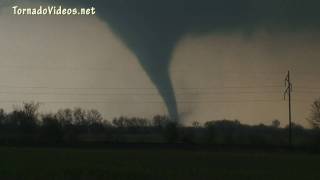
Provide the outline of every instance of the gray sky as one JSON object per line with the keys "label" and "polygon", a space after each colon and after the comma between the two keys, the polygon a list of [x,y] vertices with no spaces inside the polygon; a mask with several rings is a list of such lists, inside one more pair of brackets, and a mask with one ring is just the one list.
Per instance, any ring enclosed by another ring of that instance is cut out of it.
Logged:
{"label": "gray sky", "polygon": [[[157,90],[140,65],[136,56],[113,32],[109,25],[98,17],[92,16],[57,17],[51,16],[32,17],[28,16],[12,16],[7,9],[0,13],[0,105],[9,110],[13,105],[23,101],[37,101],[44,102],[41,110],[46,112],[55,111],[59,108],[80,106],[86,108],[95,108],[102,112],[107,119],[120,115],[150,117],[156,114],[164,114],[167,110]],[[280,119],[283,125],[287,123],[287,102],[283,102],[284,78],[288,69],[292,70],[292,80],[294,84],[293,101],[293,118],[296,122],[307,125],[306,117],[308,116],[310,105],[315,98],[320,96],[319,74],[320,54],[319,50],[320,46],[319,32],[315,31],[305,30],[294,32],[275,32],[271,29],[261,27],[250,35],[234,32],[208,33],[200,35],[190,34],[185,34],[178,43],[173,52],[170,70],[177,99],[179,112],[186,122],[197,120],[203,122],[209,120],[226,119],[238,119],[245,123],[256,124],[261,123],[270,124],[273,119]]]}

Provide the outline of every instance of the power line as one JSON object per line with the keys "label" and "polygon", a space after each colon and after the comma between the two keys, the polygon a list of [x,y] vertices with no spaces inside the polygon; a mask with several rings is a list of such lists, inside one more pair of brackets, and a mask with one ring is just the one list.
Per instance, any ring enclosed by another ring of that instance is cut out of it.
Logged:
{"label": "power line", "polygon": [[314,94],[315,93],[320,95],[320,91],[295,91],[295,93],[296,93],[300,94],[298,93],[303,94]]}
{"label": "power line", "polygon": [[303,88],[297,87],[294,89],[297,89],[297,91],[302,91],[300,90],[305,91],[316,91],[320,92],[320,87],[307,87]]}
{"label": "power line", "polygon": [[[3,69],[11,68],[12,69],[37,69],[44,70],[48,69],[57,70],[91,70],[95,71],[99,70],[104,71],[122,71],[124,66],[110,67],[98,67],[90,66],[92,67],[76,66],[36,66],[12,64],[2,64],[0,68]],[[228,75],[240,75],[238,74],[245,75],[266,75],[270,76],[281,75],[284,73],[280,71],[269,71],[267,72],[229,72]],[[172,72],[183,73],[192,72],[192,70],[188,69],[174,69],[176,70],[169,71]],[[137,64],[136,66],[138,67],[134,68],[131,68],[128,70],[139,71],[143,70],[143,68]],[[309,73],[310,75],[310,72],[298,72],[301,74],[305,74]],[[223,73],[217,72],[212,72],[215,74],[221,74]]]}
{"label": "power line", "polygon": [[[136,96],[134,95],[145,96],[158,96],[161,94],[157,93],[69,93],[61,92],[63,93],[55,92],[15,92],[9,91],[11,92],[6,92],[2,91],[4,92],[0,92],[0,94],[9,95],[61,95],[80,96],[101,96],[116,95],[120,96],[125,95],[129,95]],[[244,94],[250,95],[257,94],[277,94],[280,92],[278,91],[271,91],[259,92],[255,91],[231,92],[227,92],[223,91],[225,92],[178,92],[174,94],[179,95],[216,95],[227,94],[225,95],[235,94],[233,95]]]}
{"label": "power line", "polygon": [[[132,90],[157,90],[157,88],[155,87],[58,87],[38,86],[18,86],[4,85],[0,85],[0,87],[5,88],[12,88],[31,89],[61,89],[76,90],[80,89],[87,90]],[[176,87],[173,89],[184,90],[207,90],[222,89],[226,89],[245,88],[243,89],[250,88],[273,88],[277,87],[278,88],[283,87],[279,85],[263,85],[261,86],[230,86],[210,87],[190,87],[192,88],[184,87]]]}
{"label": "power line", "polygon": [[[37,102],[45,104],[47,103],[50,104],[71,103],[94,104],[165,104],[165,102],[161,101],[35,101]],[[237,100],[233,100],[231,101],[177,101],[177,103],[186,104],[213,104],[218,103],[216,104],[231,103],[243,103],[247,102],[258,103],[272,103],[272,102],[276,103],[283,102],[280,100],[241,100],[235,101]],[[27,101],[17,101],[11,100],[13,101],[1,101],[0,103],[20,103],[29,102]]]}

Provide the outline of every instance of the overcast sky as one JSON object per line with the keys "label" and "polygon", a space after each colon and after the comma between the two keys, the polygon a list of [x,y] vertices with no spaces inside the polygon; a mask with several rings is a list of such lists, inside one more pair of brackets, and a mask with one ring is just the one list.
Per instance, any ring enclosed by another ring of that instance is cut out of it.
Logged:
{"label": "overcast sky", "polygon": [[[96,108],[108,119],[119,115],[150,117],[154,115],[167,113],[167,109],[155,86],[139,63],[137,56],[114,32],[108,22],[97,16],[12,16],[10,6],[2,10],[0,16],[0,105],[6,109],[10,110],[14,104],[24,101],[36,101],[43,102],[41,110],[47,112],[53,112],[60,108],[73,107]],[[173,51],[170,72],[177,99],[179,113],[185,122],[197,120],[202,122],[210,120],[227,119],[237,119],[245,123],[256,124],[261,123],[270,124],[273,119],[280,119],[283,125],[287,123],[288,116],[287,102],[283,101],[284,79],[287,71],[291,70],[294,90],[293,95],[293,117],[294,121],[308,126],[306,119],[309,113],[310,105],[314,99],[320,96],[319,72],[320,62],[320,35],[318,31],[309,29],[294,32],[280,31],[275,31],[261,27],[248,35],[238,32],[226,32],[198,34],[186,33],[179,40]]]}

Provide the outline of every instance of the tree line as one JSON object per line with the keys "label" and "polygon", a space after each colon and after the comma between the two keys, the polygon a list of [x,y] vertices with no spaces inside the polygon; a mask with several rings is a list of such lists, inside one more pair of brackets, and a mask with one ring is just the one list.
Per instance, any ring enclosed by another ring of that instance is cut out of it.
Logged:
{"label": "tree line", "polygon": [[[202,126],[198,121],[192,122],[192,126],[184,126],[166,116],[157,115],[150,119],[134,117],[118,117],[111,120],[111,121],[104,119],[100,112],[96,110],[85,110],[81,108],[68,109],[61,109],[54,113],[39,113],[39,103],[25,103],[20,107],[16,107],[13,111],[8,113],[0,108],[0,145],[22,144],[53,145],[68,145],[86,143],[94,143],[98,144],[113,143],[175,143],[227,145],[280,146],[288,144],[288,126],[282,128],[279,121],[275,120],[269,125],[246,125],[237,120],[218,120],[205,122]],[[320,142],[320,98],[312,104],[312,110],[308,119],[314,128],[306,130],[303,126],[293,123],[294,141],[294,146],[308,146],[317,147]]]}

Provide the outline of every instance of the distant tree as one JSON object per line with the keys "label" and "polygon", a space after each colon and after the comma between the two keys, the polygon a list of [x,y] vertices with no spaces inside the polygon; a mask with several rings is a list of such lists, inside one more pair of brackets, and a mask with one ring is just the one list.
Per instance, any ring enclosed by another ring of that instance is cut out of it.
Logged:
{"label": "distant tree", "polygon": [[[292,129],[297,130],[302,130],[305,128],[303,126],[297,123],[292,122]],[[285,126],[285,129],[288,129],[289,128],[289,124]]]}
{"label": "distant tree", "polygon": [[124,124],[125,122],[125,127],[126,127],[132,130],[133,129],[137,129],[138,127],[137,122],[137,118],[133,117],[134,118],[125,118]]}
{"label": "distant tree", "polygon": [[272,125],[270,125],[274,128],[279,128],[281,124],[279,120],[275,119],[277,120],[273,120],[272,123]]}
{"label": "distant tree", "polygon": [[56,116],[56,117],[63,127],[67,127],[72,125],[73,123],[73,113],[71,109],[62,109],[58,110],[58,111],[55,116]]}
{"label": "distant tree", "polygon": [[211,121],[206,123],[205,126],[207,126],[208,131],[209,129],[210,136],[214,136],[221,135],[221,136],[223,143],[231,144],[235,142],[235,136],[236,130],[237,130],[241,127],[241,123],[237,120],[232,120],[234,121],[228,120],[220,120],[218,121]]}
{"label": "distant tree", "polygon": [[30,102],[32,103],[23,103],[23,107],[22,111],[25,113],[28,118],[33,119],[37,119],[39,114],[38,112],[39,106],[40,108],[40,103]]}
{"label": "distant tree", "polygon": [[88,126],[88,125],[89,121],[88,123],[86,116],[87,117],[86,111],[81,108],[74,108],[73,113],[73,119],[74,125],[79,126]]}
{"label": "distant tree", "polygon": [[63,134],[63,141],[66,143],[73,143],[78,141],[78,133],[74,125],[73,115],[73,111],[71,109],[67,108],[68,109],[61,109],[55,114],[55,118],[57,119],[60,124],[62,128]]}
{"label": "distant tree", "polygon": [[320,127],[320,98],[316,99],[318,100],[315,100],[311,106],[311,110],[309,118],[307,119],[311,124],[314,128],[319,129]]}
{"label": "distant tree", "polygon": [[207,123],[206,121],[204,125],[206,128],[210,126],[214,126],[215,122],[216,121],[207,121]]}
{"label": "distant tree", "polygon": [[13,112],[10,115],[10,120],[13,122],[15,122],[19,129],[23,133],[32,133],[36,129],[38,121],[38,117],[39,115],[38,110],[40,105],[41,104],[32,102],[30,103],[24,103],[22,108],[15,108]]}
{"label": "distant tree", "polygon": [[41,136],[42,141],[44,141],[48,143],[54,143],[54,144],[62,142],[63,136],[62,126],[61,125],[58,120],[54,115],[50,114],[47,114],[42,116]]}
{"label": "distant tree", "polygon": [[126,126],[126,122],[125,124],[126,118],[125,117],[122,117],[118,118],[114,118],[112,122],[112,124],[116,127],[121,128],[125,128]]}
{"label": "distant tree", "polygon": [[192,126],[195,128],[199,128],[200,127],[200,123],[198,121],[194,121],[193,123],[192,121]]}
{"label": "distant tree", "polygon": [[170,122],[168,123],[167,123],[164,129],[164,136],[167,142],[172,143],[177,142],[178,138],[179,140],[178,124],[177,122]]}
{"label": "distant tree", "polygon": [[204,126],[206,130],[206,138],[209,143],[211,143],[215,142],[216,138],[216,134],[215,121],[209,121],[207,122],[206,122]]}
{"label": "distant tree", "polygon": [[86,119],[89,124],[88,131],[89,129],[89,133],[96,133],[101,132],[105,129],[104,124],[104,123],[108,124],[108,122],[104,120],[100,112],[96,110],[92,109],[93,110],[88,110],[86,114]]}
{"label": "distant tree", "polygon": [[161,128],[165,127],[168,122],[170,122],[170,118],[167,116],[166,116],[157,115],[153,117],[152,121],[152,125],[157,128]]}
{"label": "distant tree", "polygon": [[181,129],[180,127],[179,134],[179,139],[181,139],[181,141],[188,144],[192,144],[196,142],[196,135],[195,128],[191,127],[182,127]]}
{"label": "distant tree", "polygon": [[7,116],[3,109],[0,109],[0,131],[3,127],[4,128],[6,121],[6,116]]}
{"label": "distant tree", "polygon": [[138,118],[137,121],[138,126],[142,128],[144,128],[149,127],[151,123],[150,122],[150,121],[144,118]]}
{"label": "distant tree", "polygon": [[88,110],[86,113],[86,118],[89,123],[102,123],[103,119],[103,118],[100,112],[96,110],[92,109],[93,110]]}

